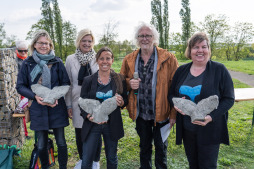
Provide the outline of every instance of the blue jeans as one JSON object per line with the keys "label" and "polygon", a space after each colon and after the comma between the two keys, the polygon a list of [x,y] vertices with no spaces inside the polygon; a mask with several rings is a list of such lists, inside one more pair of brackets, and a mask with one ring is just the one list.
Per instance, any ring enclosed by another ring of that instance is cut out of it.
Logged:
{"label": "blue jeans", "polygon": [[104,144],[105,146],[105,150],[107,161],[107,168],[110,169],[117,169],[118,162],[117,153],[117,149],[118,141],[111,140],[109,124],[101,124],[101,125],[94,123],[90,130],[89,134],[86,139],[83,143],[83,156],[81,169],[92,169],[92,164],[96,156],[97,150],[98,150],[98,146],[101,146],[100,142],[101,138],[101,135],[103,135]]}
{"label": "blue jeans", "polygon": [[140,149],[140,169],[152,169],[152,163],[151,159],[152,155],[152,142],[154,139],[155,151],[155,163],[156,169],[167,169],[167,148],[168,144],[167,139],[164,143],[162,140],[160,129],[162,127],[166,124],[170,122],[168,121],[164,123],[156,123],[156,127],[154,124],[154,120],[143,120],[142,118],[138,117],[136,121],[136,129],[138,134],[140,138],[140,145],[139,143]]}
{"label": "blue jeans", "polygon": [[[62,169],[66,169],[67,167],[68,156],[67,153],[67,146],[64,133],[64,127],[60,127],[62,128],[57,128],[53,129],[54,134],[56,141],[56,142],[58,149],[58,156],[59,168]],[[35,131],[38,139],[38,141],[37,143],[40,161],[41,161],[42,169],[48,169],[49,164],[49,160],[47,148],[48,138],[48,130],[43,130],[39,131]]]}
{"label": "blue jeans", "polygon": [[[82,148],[83,144],[81,136],[81,128],[75,128],[76,143],[80,159],[81,161],[82,159],[83,154],[83,150]],[[97,162],[100,161],[100,157],[102,142],[101,138],[100,137],[100,141],[97,151],[95,158],[93,161]]]}

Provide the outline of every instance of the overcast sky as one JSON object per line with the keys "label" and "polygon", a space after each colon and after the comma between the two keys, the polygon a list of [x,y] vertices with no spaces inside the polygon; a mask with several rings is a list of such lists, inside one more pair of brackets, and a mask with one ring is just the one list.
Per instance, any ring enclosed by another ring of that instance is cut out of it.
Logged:
{"label": "overcast sky", "polygon": [[[148,22],[149,23],[151,19],[151,8],[150,6],[151,0],[58,0],[63,20],[69,21],[76,26],[78,31],[84,28],[90,28],[95,35],[97,44],[99,38],[103,33],[104,24],[111,20],[120,23],[115,31],[119,34],[118,40],[126,40],[124,39],[132,40],[134,29],[140,21]],[[18,39],[25,39],[27,33],[30,29],[32,25],[42,18],[40,9],[41,5],[41,0],[2,0],[0,8],[0,23],[5,23],[4,28],[8,36],[12,35],[16,35]],[[254,24],[254,0],[242,0],[238,1],[232,0],[190,0],[191,16],[191,20],[196,23],[204,21],[204,17],[210,14],[225,14],[229,19],[229,23],[232,27],[235,22],[249,22]],[[181,20],[179,14],[181,7],[181,0],[168,0],[169,12],[170,32],[181,32]]]}

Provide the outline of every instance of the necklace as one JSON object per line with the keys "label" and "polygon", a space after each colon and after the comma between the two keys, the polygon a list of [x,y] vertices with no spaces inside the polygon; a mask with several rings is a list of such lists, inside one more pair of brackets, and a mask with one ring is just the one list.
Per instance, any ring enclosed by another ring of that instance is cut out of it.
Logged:
{"label": "necklace", "polygon": [[109,84],[111,80],[111,76],[109,76],[109,78],[108,82],[104,84],[101,80],[98,72],[98,82],[103,85],[105,86]]}

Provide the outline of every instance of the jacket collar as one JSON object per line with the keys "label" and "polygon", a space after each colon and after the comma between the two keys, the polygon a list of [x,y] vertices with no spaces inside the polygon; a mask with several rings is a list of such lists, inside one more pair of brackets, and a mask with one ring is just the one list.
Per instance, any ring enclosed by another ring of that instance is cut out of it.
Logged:
{"label": "jacket collar", "polygon": [[[168,58],[169,60],[169,56],[165,53],[167,53],[165,49],[159,48],[161,47],[156,46],[157,54],[158,56],[157,71],[160,69],[161,64],[167,60]],[[129,56],[126,60],[127,60],[127,65],[128,63],[131,73],[132,74],[133,74],[135,70],[135,62],[139,52],[140,52],[141,49],[137,49],[139,50],[136,50],[130,55]]]}

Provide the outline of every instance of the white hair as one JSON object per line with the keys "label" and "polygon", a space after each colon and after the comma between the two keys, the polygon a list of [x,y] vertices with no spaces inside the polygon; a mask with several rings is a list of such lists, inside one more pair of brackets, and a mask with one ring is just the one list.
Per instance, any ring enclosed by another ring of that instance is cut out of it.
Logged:
{"label": "white hair", "polygon": [[17,50],[18,49],[28,49],[28,45],[27,41],[21,40],[15,42]]}
{"label": "white hair", "polygon": [[138,48],[139,47],[140,47],[139,43],[138,38],[139,33],[142,28],[148,28],[150,29],[152,33],[154,38],[153,39],[153,44],[154,46],[158,46],[159,44],[159,34],[155,27],[152,25],[144,22],[140,22],[138,26],[135,29],[135,33],[134,42]]}

